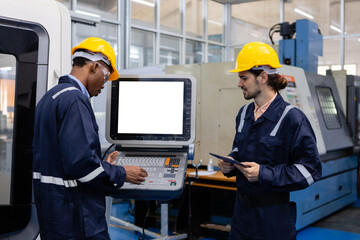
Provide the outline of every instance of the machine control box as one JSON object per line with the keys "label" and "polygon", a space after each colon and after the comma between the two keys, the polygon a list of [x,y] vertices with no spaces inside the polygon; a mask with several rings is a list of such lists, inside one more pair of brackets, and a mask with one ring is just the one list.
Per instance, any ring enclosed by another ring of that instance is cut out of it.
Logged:
{"label": "machine control box", "polygon": [[[139,166],[147,171],[148,175],[145,179],[145,181],[140,184],[136,184],[125,182],[119,193],[119,198],[123,198],[125,197],[131,199],[159,199],[160,195],[162,199],[173,198],[181,194],[184,184],[184,179],[186,171],[186,166],[188,158],[187,153],[183,152],[160,153],[148,152],[120,152],[117,161],[117,165],[122,166],[126,166],[130,165],[135,166]],[[142,190],[140,191],[133,191],[135,190]]]}

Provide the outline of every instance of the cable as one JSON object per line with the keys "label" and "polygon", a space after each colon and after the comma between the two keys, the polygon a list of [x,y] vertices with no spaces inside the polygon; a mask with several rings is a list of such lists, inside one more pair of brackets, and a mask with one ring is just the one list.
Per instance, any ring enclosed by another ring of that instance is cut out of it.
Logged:
{"label": "cable", "polygon": [[318,28],[318,32],[321,36],[322,34],[320,28]]}
{"label": "cable", "polygon": [[150,205],[149,201],[146,202],[147,208],[147,212],[144,219],[142,228],[143,232],[143,235],[138,237],[138,240],[144,240],[146,239],[145,230],[146,222],[150,212]]}
{"label": "cable", "polygon": [[133,216],[135,216],[134,209],[133,211],[134,200],[130,200],[129,202],[129,206],[128,209],[129,213]]}
{"label": "cable", "polygon": [[180,201],[177,213],[176,212],[174,227],[174,232],[178,232],[178,229],[179,231],[177,224],[178,226],[178,220],[180,216],[178,215],[180,215],[180,211],[183,207],[184,203],[186,199],[185,197],[181,197],[180,200]]}
{"label": "cable", "polygon": [[276,32],[280,32],[281,24],[282,23],[279,23],[274,25],[270,28],[269,33],[269,37],[272,43],[273,45],[274,43],[273,38],[273,34]]}
{"label": "cable", "polygon": [[191,220],[192,216],[191,203],[191,180],[189,177],[188,188],[188,238],[191,240]]}
{"label": "cable", "polygon": [[107,153],[111,148],[112,147],[116,144],[111,144],[104,153],[102,157],[102,160],[104,160],[104,158]]}
{"label": "cable", "polygon": [[274,25],[270,28],[269,32],[271,32],[276,26],[276,28],[280,28],[281,27],[281,23],[279,23]]}
{"label": "cable", "polygon": [[274,46],[273,35],[275,32],[280,32],[280,30],[276,30],[272,32],[270,36],[269,36],[272,43]]}
{"label": "cable", "polygon": [[269,37],[273,45],[274,45],[273,36],[274,33],[276,32],[280,32],[280,30],[276,30],[274,31],[269,34]]}

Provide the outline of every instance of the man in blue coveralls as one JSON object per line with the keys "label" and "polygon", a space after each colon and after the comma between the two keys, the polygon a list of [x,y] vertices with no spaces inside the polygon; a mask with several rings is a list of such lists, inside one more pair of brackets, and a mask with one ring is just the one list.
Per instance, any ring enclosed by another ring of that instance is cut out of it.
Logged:
{"label": "man in blue coveralls", "polygon": [[236,132],[231,154],[230,152],[229,157],[244,163],[245,167],[219,160],[219,167],[226,177],[236,176],[237,190],[231,229],[229,239],[234,240],[250,239],[279,240],[296,239],[296,204],[289,201],[289,192],[306,188],[321,177],[321,165],[317,149],[315,136],[309,121],[302,111],[285,102],[278,92],[287,86],[287,80],[278,74],[276,69],[281,67],[276,53],[269,45],[259,42],[253,42],[245,45],[238,55],[235,68],[229,72],[237,72],[240,79],[238,85],[243,91],[244,99],[254,99],[254,102],[247,104],[240,109],[236,119]]}
{"label": "man in blue coveralls", "polygon": [[93,37],[86,39],[72,49],[73,59],[73,67],[71,73],[60,78],[58,85],[48,91],[39,102],[36,108],[33,146],[34,154],[33,179],[35,200],[40,228],[40,235],[42,240],[52,240],[109,239],[108,229],[105,217],[105,195],[117,190],[123,185],[124,181],[139,184],[144,180],[148,173],[139,166],[116,166],[114,161],[119,153],[116,151],[108,155],[106,161],[102,161],[100,143],[98,133],[98,128],[89,98],[99,94],[107,81],[117,80],[119,75],[116,69],[115,54],[110,44],[102,39]]}

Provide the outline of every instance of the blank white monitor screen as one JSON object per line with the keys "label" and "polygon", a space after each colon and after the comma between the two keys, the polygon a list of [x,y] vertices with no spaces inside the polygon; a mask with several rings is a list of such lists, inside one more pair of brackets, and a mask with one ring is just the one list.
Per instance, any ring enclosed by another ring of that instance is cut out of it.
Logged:
{"label": "blank white monitor screen", "polygon": [[123,75],[116,81],[112,81],[111,88],[108,88],[106,137],[109,142],[122,145],[177,146],[182,146],[192,144],[195,138],[196,88],[196,81],[192,76],[182,75]]}
{"label": "blank white monitor screen", "polygon": [[118,111],[118,133],[123,134],[183,134],[184,97],[184,82],[165,82],[127,81],[119,81],[119,88]]}

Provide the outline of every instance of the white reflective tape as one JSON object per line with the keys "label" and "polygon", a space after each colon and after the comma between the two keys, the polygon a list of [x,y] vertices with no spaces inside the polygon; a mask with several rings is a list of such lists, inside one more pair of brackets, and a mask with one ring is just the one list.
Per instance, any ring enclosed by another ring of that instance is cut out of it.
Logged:
{"label": "white reflective tape", "polygon": [[238,152],[238,148],[237,147],[233,149],[232,152]]}
{"label": "white reflective tape", "polygon": [[299,164],[294,164],[295,168],[296,166],[297,168],[307,181],[309,186],[313,183],[314,183],[314,180],[310,173],[303,165]]}
{"label": "white reflective tape", "polygon": [[77,185],[77,184],[76,180],[64,180],[65,186],[66,187],[76,187]]}
{"label": "white reflective tape", "polygon": [[70,187],[77,187],[77,183],[76,180],[65,180],[61,178],[57,177],[47,176],[40,175],[42,174],[38,172],[33,172],[33,179],[37,179],[41,181],[40,182],[48,184],[53,184],[61,186]]}
{"label": "white reflective tape", "polygon": [[243,109],[242,113],[241,114],[240,121],[238,129],[238,132],[241,132],[244,125],[244,121],[247,109],[249,104],[246,104]]}
{"label": "white reflective tape", "polygon": [[270,136],[275,136],[284,118],[288,112],[290,110],[295,106],[289,105],[284,109],[284,110],[278,122],[275,127],[270,134]]}
{"label": "white reflective tape", "polygon": [[67,87],[69,88],[65,88],[61,90],[52,96],[53,100],[54,99],[57,97],[61,94],[67,91],[75,90],[79,90],[80,91],[78,88],[74,87]]}
{"label": "white reflective tape", "polygon": [[83,183],[91,181],[93,179],[103,172],[104,170],[101,164],[99,167],[85,176],[79,179],[78,180]]}

